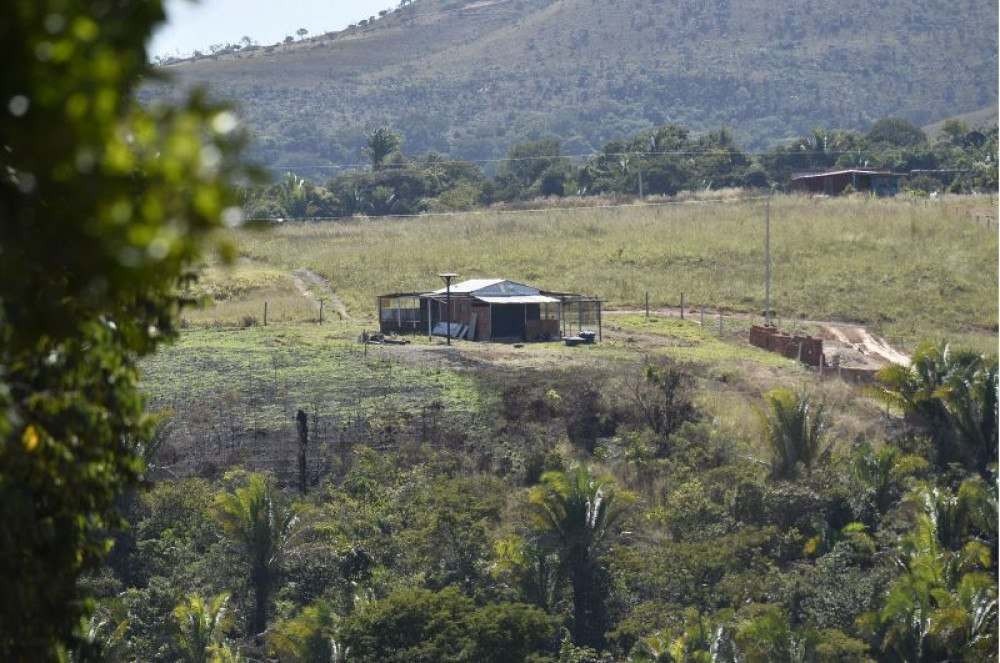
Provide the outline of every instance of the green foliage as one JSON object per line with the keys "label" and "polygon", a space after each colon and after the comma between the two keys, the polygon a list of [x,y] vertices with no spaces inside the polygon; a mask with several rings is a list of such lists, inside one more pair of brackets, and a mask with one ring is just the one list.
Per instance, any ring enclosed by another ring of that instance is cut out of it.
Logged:
{"label": "green foliage", "polygon": [[438,592],[419,589],[401,590],[382,600],[369,603],[344,620],[340,633],[344,645],[349,648],[351,658],[361,661],[410,662],[455,661],[484,662],[525,661],[530,654],[548,649],[553,645],[554,626],[552,620],[537,608],[515,603],[492,604],[477,608],[471,599],[464,596],[455,588],[446,588]]}
{"label": "green foliage", "polygon": [[922,130],[904,119],[896,118],[883,118],[873,124],[866,135],[866,139],[872,144],[883,144],[902,148],[918,146],[927,142],[927,138]]}
{"label": "green foliage", "polygon": [[602,646],[608,625],[605,609],[606,593],[601,558],[615,541],[618,526],[627,513],[628,506],[635,499],[628,492],[617,489],[611,480],[592,474],[589,468],[581,465],[565,472],[546,472],[539,485],[531,489],[529,496],[530,516],[533,529],[542,546],[554,550],[559,557],[561,570],[572,584],[574,610],[573,639],[576,644],[588,646]]}
{"label": "green foliage", "polygon": [[229,598],[225,593],[206,599],[199,595],[190,595],[175,607],[173,614],[177,629],[179,646],[185,663],[215,663],[217,658],[212,651],[223,646],[223,638],[232,625],[232,615],[227,605]]}
{"label": "green foliage", "polygon": [[787,479],[797,477],[800,465],[810,474],[814,465],[830,448],[823,446],[827,424],[824,406],[807,394],[798,394],[786,389],[777,389],[767,395],[769,411],[763,418],[764,442],[771,454],[771,475],[776,478]]}
{"label": "green foliage", "polygon": [[279,621],[272,626],[268,633],[267,642],[269,653],[281,661],[292,663],[335,663],[344,648],[335,639],[338,620],[328,604],[322,600],[304,607],[296,616]]}
{"label": "green foliage", "polygon": [[298,521],[295,511],[287,506],[269,478],[261,474],[250,474],[245,485],[229,493],[220,493],[216,498],[216,511],[218,520],[224,532],[240,550],[248,570],[249,579],[254,591],[254,611],[248,625],[249,635],[257,635],[265,630],[270,599],[283,562],[283,557],[292,543]]}
{"label": "green foliage", "polygon": [[935,447],[935,461],[942,466],[959,461],[969,470],[977,471],[986,476],[990,467],[995,467],[997,462],[998,431],[997,426],[998,407],[997,394],[998,366],[997,359],[966,350],[956,350],[946,343],[925,344],[918,347],[909,366],[893,365],[882,370],[878,376],[879,384],[873,393],[887,404],[902,409],[910,421],[930,435]]}
{"label": "green foliage", "polygon": [[[949,658],[956,660],[980,660],[996,651],[997,598],[994,560],[988,548],[969,536],[967,522],[968,512],[984,495],[974,488],[960,489],[958,495],[950,495],[939,490],[924,488],[914,496],[920,508],[914,519],[913,530],[901,540],[900,557],[904,572],[890,585],[883,608],[876,614],[862,617],[860,623],[873,630],[882,650],[897,660],[928,661]],[[989,525],[995,533],[995,496]]]}
{"label": "green foliage", "polygon": [[144,44],[164,16],[161,2],[151,0],[118,12],[105,2],[78,0],[67,2],[7,2],[0,31],[6,55],[0,80],[0,142],[4,147],[0,197],[0,421],[0,497],[7,515],[0,529],[0,583],[9,594],[0,607],[0,658],[41,660],[50,658],[89,610],[76,585],[79,574],[96,566],[108,549],[108,528],[117,525],[113,502],[142,472],[142,465],[124,440],[144,438],[150,428],[137,387],[136,361],[172,335],[179,306],[178,286],[212,230],[240,218],[227,184],[238,171],[236,159],[240,139],[235,116],[195,96],[181,105],[140,108],[132,96],[148,69]]}
{"label": "green foliage", "polygon": [[383,166],[385,159],[398,149],[401,143],[400,136],[392,131],[389,127],[382,126],[373,129],[366,134],[366,146],[363,151],[371,159],[372,170],[380,170]]}

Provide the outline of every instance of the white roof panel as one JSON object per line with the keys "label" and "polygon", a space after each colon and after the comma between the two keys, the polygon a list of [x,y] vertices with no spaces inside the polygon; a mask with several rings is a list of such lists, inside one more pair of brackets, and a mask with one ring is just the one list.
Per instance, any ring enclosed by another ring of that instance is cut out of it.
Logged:
{"label": "white roof panel", "polygon": [[[471,279],[461,282],[452,284],[451,289],[451,293],[471,293],[484,288],[504,282],[504,279]],[[441,288],[432,292],[431,294],[446,294],[446,288]]]}
{"label": "white roof panel", "polygon": [[542,295],[525,295],[523,296],[475,296],[477,300],[492,304],[529,304],[558,303],[560,300],[556,298]]}

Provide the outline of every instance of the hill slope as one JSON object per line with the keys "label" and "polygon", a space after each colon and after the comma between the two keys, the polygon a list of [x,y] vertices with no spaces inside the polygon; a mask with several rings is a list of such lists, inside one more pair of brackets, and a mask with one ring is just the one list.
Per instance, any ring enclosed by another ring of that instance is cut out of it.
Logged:
{"label": "hill slope", "polygon": [[408,153],[433,149],[468,158],[500,157],[511,144],[533,136],[558,135],[569,153],[588,152],[606,141],[655,124],[678,121],[700,131],[728,124],[745,145],[759,148],[819,125],[857,129],[884,115],[900,115],[920,125],[997,103],[997,15],[994,6],[979,0],[890,0],[880,3],[857,0],[817,4],[786,0],[419,0],[365,26],[296,43],[166,67],[181,85],[206,83],[215,95],[235,100],[259,136],[260,157],[273,167],[360,161],[361,131],[372,123],[388,123],[404,134]]}

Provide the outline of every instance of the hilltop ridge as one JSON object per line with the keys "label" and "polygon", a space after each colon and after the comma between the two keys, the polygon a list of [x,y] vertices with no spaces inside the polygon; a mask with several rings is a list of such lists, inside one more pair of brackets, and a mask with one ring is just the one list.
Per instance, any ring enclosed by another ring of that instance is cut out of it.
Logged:
{"label": "hilltop ridge", "polygon": [[598,2],[587,0],[417,0],[362,26],[295,42],[165,66],[179,86],[206,84],[215,96],[235,101],[257,136],[257,155],[268,167],[357,163],[364,127],[386,123],[404,135],[409,154],[433,150],[465,158],[491,158],[503,155],[512,143],[543,136],[560,137],[567,152],[590,152],[606,142],[654,125],[677,121],[699,131],[731,126],[738,140],[752,149],[765,147],[817,127],[862,128],[878,117],[896,114],[920,125],[996,105],[997,17],[993,8],[975,0],[866,3],[854,0],[814,8],[791,0]]}

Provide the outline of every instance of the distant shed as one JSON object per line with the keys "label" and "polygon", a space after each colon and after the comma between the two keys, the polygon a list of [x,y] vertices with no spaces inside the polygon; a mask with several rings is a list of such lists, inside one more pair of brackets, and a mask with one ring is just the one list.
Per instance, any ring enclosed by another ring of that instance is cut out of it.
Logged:
{"label": "distant shed", "polygon": [[899,192],[899,181],[904,175],[888,171],[860,169],[844,169],[817,173],[802,173],[793,175],[791,181],[791,187],[793,191],[816,194],[833,195],[840,195],[850,186],[854,191],[861,192],[868,191],[880,196],[892,196]]}
{"label": "distant shed", "polygon": [[446,288],[424,293],[416,292],[390,293],[378,297],[380,332],[385,333],[423,333],[445,335],[451,322],[451,336],[471,340],[519,340],[523,341],[550,340],[584,331],[593,331],[601,335],[601,303],[600,298],[571,293],[547,292],[523,283],[498,278],[494,279],[470,279],[451,286],[451,313],[449,317]]}

